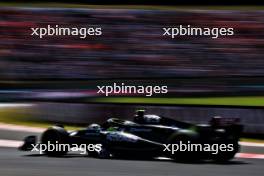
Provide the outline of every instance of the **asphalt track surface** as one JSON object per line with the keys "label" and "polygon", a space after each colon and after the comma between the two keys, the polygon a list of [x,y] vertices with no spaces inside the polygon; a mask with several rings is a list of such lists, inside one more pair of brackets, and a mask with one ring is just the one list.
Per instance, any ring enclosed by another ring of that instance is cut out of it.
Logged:
{"label": "asphalt track surface", "polygon": [[161,176],[165,175],[167,176],[171,175],[188,176],[194,175],[199,176],[224,176],[228,175],[233,176],[259,176],[263,174],[264,168],[264,160],[258,159],[236,159],[231,162],[224,164],[218,164],[209,162],[195,163],[176,163],[172,161],[161,160],[163,161],[155,160],[151,161],[133,160],[107,159],[103,159],[89,158],[88,156],[72,154],[61,158],[48,157],[36,154],[28,154],[18,151],[14,148],[0,148],[0,174],[3,176],[71,176],[80,176],[84,175],[95,176],[108,176],[112,175],[119,176],[153,176],[157,175]]}
{"label": "asphalt track surface", "polygon": [[[197,163],[178,163],[168,160],[137,160],[115,159],[102,159],[92,158],[85,155],[81,155],[72,153],[60,158],[43,156],[36,153],[24,152],[19,151],[15,148],[10,148],[0,147],[0,176],[59,176],[80,176],[84,175],[95,176],[109,176],[113,175],[118,176],[149,176],[162,175],[170,176],[168,175],[191,176],[227,176],[258,176],[263,175],[264,169],[264,159],[252,159],[236,158],[229,163],[221,164],[213,163],[208,161]],[[1,139],[5,139],[22,140],[25,135],[35,134],[37,133],[20,132],[0,130],[0,135]],[[242,151],[245,152],[263,153],[263,148],[246,147],[242,147]]]}

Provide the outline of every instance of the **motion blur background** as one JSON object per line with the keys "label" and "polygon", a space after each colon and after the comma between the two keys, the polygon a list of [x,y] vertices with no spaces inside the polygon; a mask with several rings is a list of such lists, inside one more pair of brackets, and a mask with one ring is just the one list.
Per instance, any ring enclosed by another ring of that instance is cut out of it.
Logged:
{"label": "motion blur background", "polygon": [[[264,86],[263,82],[264,72],[264,11],[254,7],[248,10],[237,8],[233,10],[204,8],[200,10],[191,7],[187,8],[179,8],[157,6],[145,7],[130,9],[130,6],[116,7],[97,6],[91,9],[81,5],[74,9],[71,5],[50,7],[46,5],[34,6],[30,5],[21,7],[3,3],[0,9],[0,102],[16,105],[8,106],[3,105],[0,109],[0,122],[28,124],[42,124],[59,122],[63,123],[84,125],[94,122],[100,122],[110,117],[132,118],[134,110],[144,107],[150,113],[154,113],[192,122],[207,122],[212,116],[219,115],[227,117],[240,117],[246,133],[259,136],[264,133],[264,109]],[[96,94],[98,85],[110,85],[115,82],[124,82],[131,85],[168,85],[169,92],[166,96],[147,98],[136,95],[118,95],[114,97],[106,98]],[[188,25],[202,27],[233,27],[236,35],[214,39],[207,37],[187,36],[174,39],[163,37],[163,27],[171,27],[179,25]],[[103,35],[81,39],[76,36],[50,36],[40,39],[35,36],[31,36],[31,28],[45,27],[49,24],[70,27],[102,27]],[[197,105],[193,107],[181,105]]]}

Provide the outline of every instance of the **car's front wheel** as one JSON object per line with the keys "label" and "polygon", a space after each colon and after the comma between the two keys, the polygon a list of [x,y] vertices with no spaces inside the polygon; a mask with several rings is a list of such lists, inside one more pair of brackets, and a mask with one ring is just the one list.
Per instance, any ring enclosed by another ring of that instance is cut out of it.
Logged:
{"label": "car's front wheel", "polygon": [[42,144],[45,151],[42,151],[49,156],[61,156],[67,154],[67,153],[70,149],[70,145],[68,142],[68,140],[69,136],[67,131],[63,128],[58,126],[54,126],[46,130],[43,134],[41,138],[41,144]]}

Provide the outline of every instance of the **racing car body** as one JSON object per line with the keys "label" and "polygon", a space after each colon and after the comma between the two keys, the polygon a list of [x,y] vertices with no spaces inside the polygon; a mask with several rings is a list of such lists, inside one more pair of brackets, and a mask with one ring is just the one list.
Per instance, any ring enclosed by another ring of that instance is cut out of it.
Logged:
{"label": "racing car body", "polygon": [[[50,143],[85,144],[101,144],[101,150],[99,151],[88,152],[89,155],[102,158],[119,157],[154,157],[163,156],[172,158],[178,160],[211,159],[219,161],[226,161],[232,159],[239,149],[238,139],[242,129],[241,125],[232,121],[220,118],[216,118],[209,124],[205,124],[199,125],[183,122],[168,118],[155,115],[144,115],[140,120],[136,120],[136,122],[114,118],[110,118],[103,124],[101,126],[95,125],[91,128],[87,128],[80,130],[69,132],[65,130],[62,126],[54,126],[46,130],[42,135],[40,142],[45,144]],[[193,143],[203,145],[223,144],[232,145],[233,149],[234,150],[222,151],[213,154],[209,151],[184,151],[174,150],[174,146],[184,143],[185,145]],[[22,150],[31,150],[33,145],[37,142],[35,136],[30,136],[25,139],[25,143],[19,148]],[[45,151],[47,155],[58,156],[66,154],[69,151]],[[168,146],[173,146],[171,149],[174,151],[168,150]]]}

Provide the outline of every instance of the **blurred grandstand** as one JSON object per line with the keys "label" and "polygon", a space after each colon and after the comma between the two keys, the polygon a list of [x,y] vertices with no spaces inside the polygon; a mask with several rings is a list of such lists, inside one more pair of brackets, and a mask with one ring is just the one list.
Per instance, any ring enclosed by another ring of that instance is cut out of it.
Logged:
{"label": "blurred grandstand", "polygon": [[[131,105],[124,107],[124,105],[96,105],[86,104],[88,98],[98,96],[96,86],[125,82],[132,85],[168,85],[169,90],[168,99],[174,103],[172,97],[191,97],[226,96],[230,95],[243,96],[249,95],[254,96],[264,95],[264,86],[263,82],[264,74],[264,11],[200,10],[129,10],[69,8],[13,8],[0,7],[0,102],[9,101],[13,102],[29,100],[34,104],[26,114],[12,110],[8,112],[1,112],[1,122],[16,123],[21,120],[19,116],[27,117],[23,120],[27,125],[30,121],[47,122],[78,123],[85,124],[95,121],[103,120],[111,115],[121,117],[128,113],[131,117],[136,108],[146,108],[150,113],[165,114],[180,119],[195,122],[204,122],[215,115],[221,115],[229,117],[240,117],[247,133],[254,134],[263,134],[263,116],[264,112],[261,108],[257,109],[224,109],[201,107],[197,108],[170,106],[163,106]],[[164,27],[172,27],[178,25],[190,25],[204,27],[233,27],[236,35],[215,39],[204,37],[180,37],[173,40],[162,36]],[[99,26],[103,28],[103,35],[99,37],[89,37],[85,39],[71,36],[51,36],[41,39],[30,35],[32,27],[45,27],[49,24],[70,27],[82,27]],[[221,100],[224,105],[229,100]],[[259,98],[251,100],[259,102]],[[60,101],[55,104],[49,102]],[[263,98],[260,103],[263,107]]]}
{"label": "blurred grandstand", "polygon": [[[131,79],[136,80],[140,83],[153,79],[169,85],[170,92],[176,95],[199,93],[208,94],[238,94],[242,92],[248,95],[259,95],[264,93],[264,86],[262,82],[264,74],[264,30],[264,11],[258,11],[196,11],[126,10],[104,10],[40,8],[0,8],[0,58],[0,81],[2,89],[19,88],[40,88],[52,89],[56,88],[71,89],[95,89],[97,82],[90,83],[89,80],[106,80],[113,79],[118,80]],[[180,24],[204,27],[233,27],[236,35],[214,39],[206,37],[180,37],[173,40],[162,36],[162,28],[168,26],[175,26]],[[99,26],[103,28],[103,36],[83,39],[71,36],[57,37],[52,36],[41,39],[31,35],[30,27],[45,27],[49,24],[69,27],[78,26]],[[72,83],[60,87],[60,81],[68,81]],[[21,84],[10,84],[10,81],[16,81]],[[49,82],[56,79],[56,85]],[[31,81],[27,86],[23,86],[27,81]],[[45,80],[45,84],[38,85]]]}

